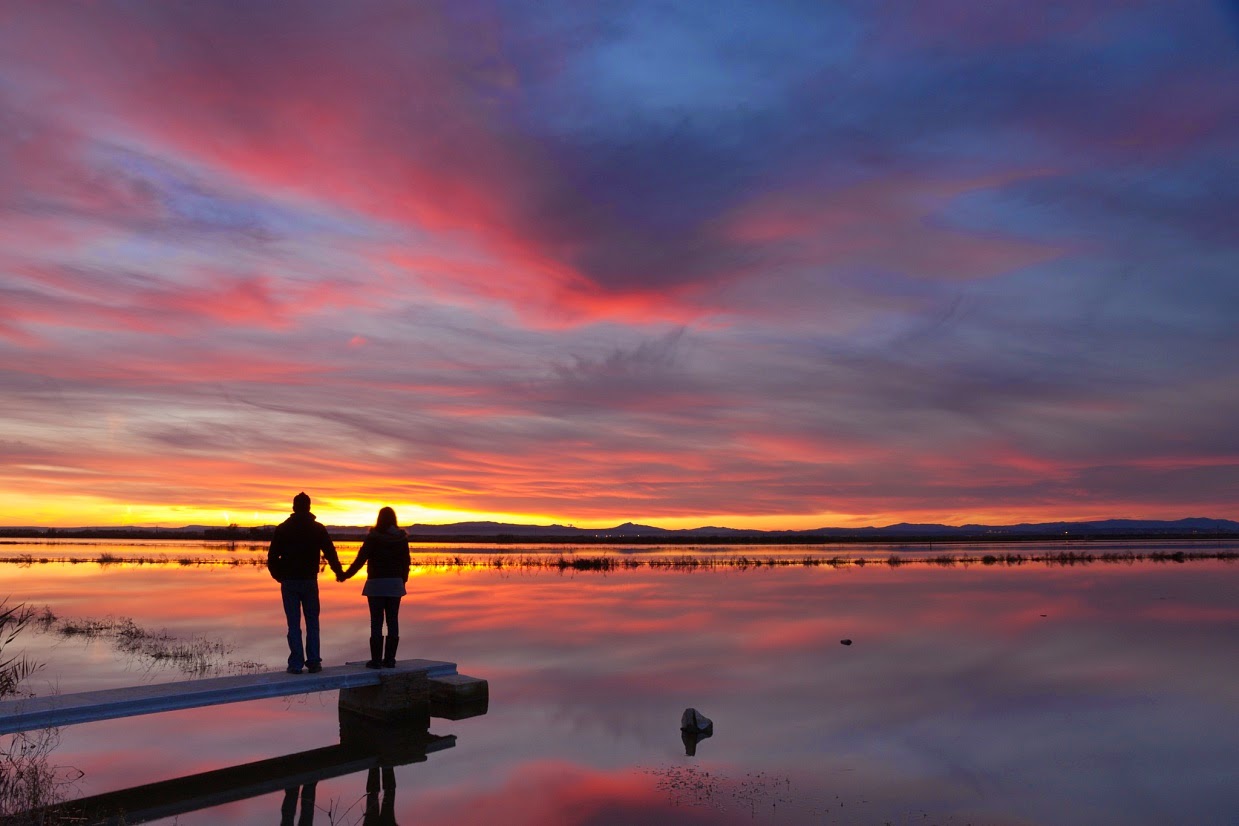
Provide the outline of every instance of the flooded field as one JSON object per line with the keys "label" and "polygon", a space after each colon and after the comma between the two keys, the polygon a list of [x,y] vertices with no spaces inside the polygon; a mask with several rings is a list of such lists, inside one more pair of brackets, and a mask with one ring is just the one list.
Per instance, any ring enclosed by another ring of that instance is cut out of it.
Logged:
{"label": "flooded field", "polygon": [[[402,611],[402,656],[446,660],[491,683],[488,714],[461,720],[431,719],[426,753],[389,768],[323,771],[305,799],[306,785],[265,791],[155,819],[162,824],[271,824],[301,806],[320,824],[450,822],[524,824],[674,823],[1233,824],[1239,798],[1231,780],[1239,749],[1233,723],[1239,710],[1239,565],[1211,544],[1113,545],[1065,550],[1056,543],[1046,547],[645,548],[421,547]],[[264,546],[199,543],[8,543],[0,545],[0,596],[38,612],[5,650],[40,666],[21,686],[38,695],[282,669],[287,654],[278,588],[262,566]],[[340,743],[340,720],[334,691],[62,727],[47,744],[45,763],[62,797],[90,796],[328,748]],[[322,577],[325,664],[366,659],[367,613],[357,580],[341,585]],[[688,744],[679,731],[681,713],[691,706],[714,720],[714,736]],[[580,559],[643,560],[668,564],[576,565]]]}

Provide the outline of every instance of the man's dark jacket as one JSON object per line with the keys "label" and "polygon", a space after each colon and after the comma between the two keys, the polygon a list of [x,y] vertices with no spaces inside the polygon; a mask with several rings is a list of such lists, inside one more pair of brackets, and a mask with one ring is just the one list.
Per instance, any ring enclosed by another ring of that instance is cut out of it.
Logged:
{"label": "man's dark jacket", "polygon": [[272,577],[281,583],[287,580],[317,580],[320,564],[320,554],[325,557],[333,572],[339,575],[342,570],[334,545],[324,526],[317,522],[315,516],[308,512],[295,512],[276,528],[269,548],[267,566]]}

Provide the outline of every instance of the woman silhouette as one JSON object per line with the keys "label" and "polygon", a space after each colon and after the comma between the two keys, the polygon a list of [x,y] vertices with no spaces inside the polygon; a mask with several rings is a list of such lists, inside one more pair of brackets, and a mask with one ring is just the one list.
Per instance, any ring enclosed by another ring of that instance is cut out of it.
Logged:
{"label": "woman silhouette", "polygon": [[[367,580],[362,592],[368,599],[371,625],[370,640],[370,660],[365,663],[367,668],[395,667],[395,657],[400,637],[399,633],[398,614],[401,597],[406,593],[405,585],[410,570],[410,550],[406,532],[398,527],[395,511],[388,506],[379,510],[375,526],[369,532],[352,564],[337,580],[342,582],[352,577],[364,564],[367,569]],[[387,628],[386,645],[384,646],[383,625],[385,619]]]}

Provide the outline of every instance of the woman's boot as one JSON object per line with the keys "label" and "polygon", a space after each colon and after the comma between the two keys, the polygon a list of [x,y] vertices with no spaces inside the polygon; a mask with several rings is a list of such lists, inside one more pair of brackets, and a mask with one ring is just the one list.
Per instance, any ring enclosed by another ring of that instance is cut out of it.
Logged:
{"label": "woman's boot", "polygon": [[383,650],[384,638],[381,636],[373,636],[369,638],[370,654],[370,660],[365,663],[366,668],[377,669],[381,667],[381,659],[383,655]]}
{"label": "woman's boot", "polygon": [[398,636],[390,635],[386,637],[386,644],[382,666],[388,668],[394,668],[396,663],[395,656],[397,651],[399,640]]}

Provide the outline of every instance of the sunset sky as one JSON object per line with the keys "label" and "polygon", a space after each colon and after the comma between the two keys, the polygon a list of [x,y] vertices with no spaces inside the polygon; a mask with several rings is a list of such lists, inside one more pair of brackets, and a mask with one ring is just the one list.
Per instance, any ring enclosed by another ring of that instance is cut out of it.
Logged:
{"label": "sunset sky", "polygon": [[48,2],[17,0],[0,6],[0,525],[257,524],[279,521],[296,491],[308,491],[323,522],[362,525],[385,503],[406,523],[476,519],[603,526],[621,522],[766,528],[1239,515],[1239,3],[1122,1],[644,2]]}

